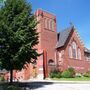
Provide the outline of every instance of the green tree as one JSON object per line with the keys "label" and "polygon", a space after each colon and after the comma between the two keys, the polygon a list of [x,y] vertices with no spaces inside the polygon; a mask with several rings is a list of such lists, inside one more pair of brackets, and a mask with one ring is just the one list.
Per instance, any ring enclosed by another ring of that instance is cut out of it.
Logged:
{"label": "green tree", "polygon": [[22,70],[20,69],[24,68],[25,64],[30,63],[34,63],[39,55],[36,50],[35,45],[39,44],[38,43],[38,32],[37,34],[35,27],[36,29],[37,22],[35,18],[33,12],[32,14],[32,9],[31,4],[29,4],[24,0],[6,0],[5,5],[1,7],[0,12],[0,66],[5,69],[9,71],[10,71],[10,81],[12,84],[13,76],[13,70]]}

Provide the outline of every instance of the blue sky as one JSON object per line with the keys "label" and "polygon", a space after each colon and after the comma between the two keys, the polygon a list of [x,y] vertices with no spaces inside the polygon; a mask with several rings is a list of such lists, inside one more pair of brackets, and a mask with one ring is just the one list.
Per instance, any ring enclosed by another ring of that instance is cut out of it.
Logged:
{"label": "blue sky", "polygon": [[81,38],[87,48],[90,48],[90,38],[89,40],[90,36],[89,38],[90,34],[90,0],[28,0],[28,3],[29,1],[32,5],[32,9],[34,13],[38,8],[39,8],[43,9],[54,14],[56,16],[57,20],[57,30],[58,32],[65,28],[70,26],[70,22],[72,22],[75,26],[80,35]]}

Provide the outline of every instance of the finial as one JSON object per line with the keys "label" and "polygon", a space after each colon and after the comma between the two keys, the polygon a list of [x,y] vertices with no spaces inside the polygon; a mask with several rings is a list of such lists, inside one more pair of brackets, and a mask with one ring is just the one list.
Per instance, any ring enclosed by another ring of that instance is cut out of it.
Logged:
{"label": "finial", "polygon": [[74,24],[72,22],[68,23],[71,25],[69,26],[75,28]]}
{"label": "finial", "polygon": [[74,26],[72,22],[68,23],[71,25],[69,26]]}

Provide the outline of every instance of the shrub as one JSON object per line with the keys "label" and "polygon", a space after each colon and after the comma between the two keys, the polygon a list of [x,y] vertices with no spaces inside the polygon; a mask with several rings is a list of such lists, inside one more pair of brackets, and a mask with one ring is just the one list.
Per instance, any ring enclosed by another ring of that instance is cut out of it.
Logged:
{"label": "shrub", "polygon": [[61,76],[61,72],[57,70],[55,70],[50,73],[50,78],[60,78]]}
{"label": "shrub", "polygon": [[0,78],[0,81],[5,81],[5,78],[3,74]]}
{"label": "shrub", "polygon": [[90,77],[90,71],[88,71],[82,75],[85,77]]}
{"label": "shrub", "polygon": [[63,71],[61,75],[63,78],[71,78],[75,77],[75,72],[74,68],[70,68],[72,67],[68,68],[68,70]]}
{"label": "shrub", "polygon": [[66,70],[62,72],[61,76],[64,78],[70,78],[71,76],[70,72],[67,70]]}
{"label": "shrub", "polygon": [[74,68],[70,67],[67,69],[71,72],[75,72]]}
{"label": "shrub", "polygon": [[75,77],[75,73],[76,75],[75,70],[75,69],[71,67],[69,68],[68,69],[69,73],[70,71],[71,77]]}

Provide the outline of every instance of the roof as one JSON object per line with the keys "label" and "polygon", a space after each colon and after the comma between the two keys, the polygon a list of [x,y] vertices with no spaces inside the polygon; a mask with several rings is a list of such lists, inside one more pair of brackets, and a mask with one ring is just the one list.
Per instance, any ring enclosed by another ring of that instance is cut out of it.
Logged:
{"label": "roof", "polygon": [[64,46],[70,34],[74,27],[72,26],[68,28],[67,28],[57,34],[59,34],[59,39],[56,45],[56,48],[60,48],[60,47]]}
{"label": "roof", "polygon": [[87,53],[90,53],[90,50],[86,48],[85,49],[84,51]]}
{"label": "roof", "polygon": [[0,73],[3,74],[7,73],[8,72],[4,69],[2,70],[0,70]]}

